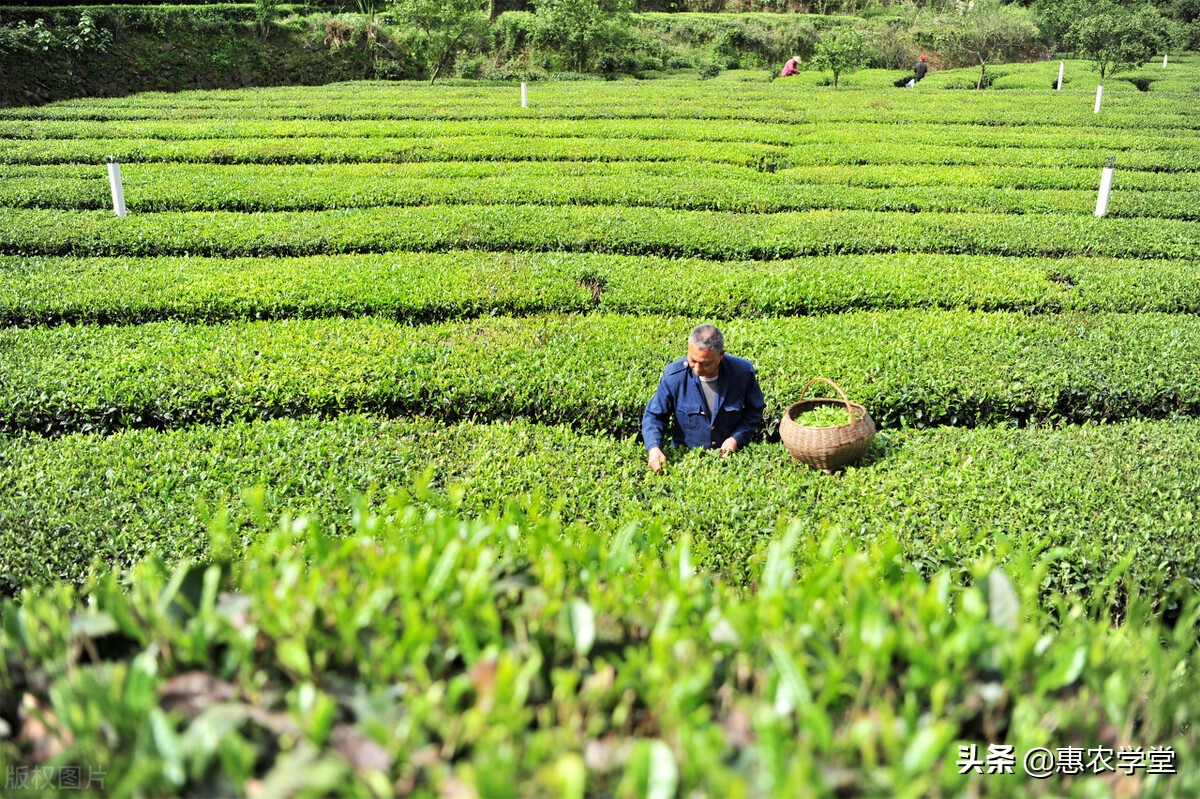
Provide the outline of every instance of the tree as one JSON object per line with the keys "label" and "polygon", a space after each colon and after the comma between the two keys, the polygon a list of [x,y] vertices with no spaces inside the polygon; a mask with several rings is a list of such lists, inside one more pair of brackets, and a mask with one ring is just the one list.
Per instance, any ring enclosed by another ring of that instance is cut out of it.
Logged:
{"label": "tree", "polygon": [[1066,36],[1066,45],[1092,60],[1101,78],[1142,66],[1165,48],[1171,35],[1167,20],[1154,8],[1147,6],[1132,11],[1107,0],[1091,5],[1086,14],[1074,20],[1069,27]]}
{"label": "tree", "polygon": [[1184,49],[1200,49],[1200,0],[1174,0],[1170,7],[1170,15],[1180,26],[1177,30],[1177,40],[1173,43],[1173,47]]}
{"label": "tree", "polygon": [[279,14],[278,7],[278,0],[256,0],[255,5],[255,16],[256,24],[260,37],[266,40],[272,27]]}
{"label": "tree", "polygon": [[1039,31],[1026,12],[1018,7],[1002,4],[997,0],[975,0],[971,2],[957,1],[952,11],[937,20],[932,34],[935,48],[954,63],[979,63],[980,73],[976,88],[981,90],[985,86],[986,69],[989,62],[1016,58],[1023,54],[1037,38]]}
{"label": "tree", "polygon": [[565,55],[571,68],[581,72],[587,70],[590,56],[599,48],[614,44],[627,30],[633,0],[535,0],[538,23],[538,38],[542,44]]}
{"label": "tree", "polygon": [[1090,5],[1090,0],[1035,0],[1033,6],[1035,18],[1044,38],[1056,49],[1061,49],[1072,22],[1084,14]]}
{"label": "tree", "polygon": [[459,51],[484,31],[487,23],[482,0],[397,0],[394,6],[396,18],[399,23],[416,31],[419,37],[418,52],[424,59],[429,70],[431,85],[452,64]]}
{"label": "tree", "polygon": [[832,72],[834,88],[838,86],[840,75],[844,73],[851,73],[863,67],[867,59],[865,45],[860,35],[852,30],[843,30],[823,37],[816,43],[810,65],[818,70]]}

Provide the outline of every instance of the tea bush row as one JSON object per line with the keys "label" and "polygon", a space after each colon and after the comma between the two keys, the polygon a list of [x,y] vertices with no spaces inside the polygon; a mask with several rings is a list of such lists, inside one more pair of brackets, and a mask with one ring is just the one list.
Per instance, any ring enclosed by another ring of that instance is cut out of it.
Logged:
{"label": "tea bush row", "polygon": [[[1152,798],[1198,791],[1193,717],[1197,710],[1196,654],[1187,629],[1200,613],[1192,600],[1176,632],[1159,624],[1142,594],[1131,597],[1126,625],[1087,617],[1088,604],[1065,599],[1048,611],[1037,606],[1037,582],[1054,567],[1029,556],[1017,561],[1013,580],[986,555],[966,561],[975,585],[961,586],[947,570],[923,577],[888,536],[859,547],[834,531],[791,527],[753,553],[759,590],[745,593],[695,569],[687,539],[668,549],[657,526],[568,527],[543,511],[515,508],[474,521],[461,520],[453,506],[426,511],[420,493],[355,513],[351,537],[331,537],[309,518],[284,518],[237,562],[223,559],[172,568],[156,557],[137,565],[125,582],[111,575],[76,593],[63,586],[3,605],[0,650],[4,695],[39,712],[41,740],[60,751],[56,762],[90,764],[133,794],[283,793],[298,785],[321,795],[380,796],[418,792],[579,797],[601,795],[1005,795],[1009,781],[959,768],[960,747],[1007,741],[1020,758],[1033,747],[1139,747],[1138,761],[1162,746],[1174,751],[1173,774],[1111,772],[1027,781],[1030,796],[1092,796],[1118,787]],[[1122,579],[1119,567],[1105,576],[1110,587]]]}
{"label": "tea bush row", "polygon": [[[464,180],[460,177],[387,180],[383,175],[351,181],[331,167],[271,167],[280,174],[240,173],[241,166],[204,171],[194,166],[187,170],[156,170],[134,177],[139,167],[128,168],[124,183],[128,210],[138,212],[213,210],[250,212],[288,210],[325,210],[343,207],[412,206],[477,203],[484,199],[493,204],[645,206],[676,209],[771,213],[792,210],[830,209],[879,211],[1091,214],[1096,204],[1096,190],[1028,190],[954,185],[886,188],[868,188],[745,178],[738,181],[645,175],[635,176],[561,175],[536,178],[520,174]],[[91,180],[9,179],[0,189],[0,205],[85,210],[111,207],[110,189],[105,175],[98,168]],[[1200,219],[1200,192],[1167,191],[1141,192],[1119,188],[1110,200],[1109,214],[1114,217]]]}
{"label": "tea bush row", "polygon": [[[225,139],[376,139],[468,137],[660,139],[778,144],[793,144],[810,135],[810,127],[742,120],[706,120],[655,118],[565,120],[543,117],[455,120],[412,120],[406,119],[337,121],[298,119],[214,119],[207,116],[195,119],[85,122],[52,120],[31,122],[0,121],[0,140],[140,139],[174,141]],[[1177,139],[1162,137],[1154,149],[1172,149]]]}
{"label": "tea bush row", "polygon": [[[1083,168],[1101,168],[1115,151],[1110,147],[1074,148],[998,148],[960,144],[947,146],[915,143],[903,147],[894,142],[811,142],[796,145],[656,139],[611,139],[603,137],[465,136],[450,137],[388,138],[233,138],[166,141],[157,139],[82,139],[8,140],[0,154],[0,164],[28,165],[90,162],[101,165],[109,155],[121,162],[177,162],[255,164],[348,163],[426,161],[697,161],[758,167],[770,171],[796,166],[910,164]],[[1200,155],[1195,147],[1175,150],[1135,150],[1118,153],[1123,168],[1170,172],[1200,171]]]}
{"label": "tea bush row", "polygon": [[800,256],[899,252],[1058,257],[1085,255],[1130,258],[1194,258],[1200,235],[1200,223],[1162,219],[1102,219],[1081,215],[916,214],[899,212],[819,211],[753,214],[612,206],[463,206],[396,207],[260,214],[228,212],[169,212],[114,218],[111,212],[0,208],[0,254],[23,255],[147,256],[152,255],[279,256],[408,250],[437,251],[460,249],[563,251],[712,258],[718,260],[787,258]]}
{"label": "tea bush row", "polygon": [[[795,167],[779,170],[773,175],[778,179],[794,181],[798,183],[874,187],[915,186],[950,187],[992,187],[1018,189],[1086,189],[1094,193],[1098,190],[1100,172],[1094,167],[1062,168],[1018,167],[995,167],[984,164],[956,166],[887,164],[883,165],[842,165]],[[1119,162],[1114,171],[1113,190],[1118,193],[1123,190],[1194,192],[1200,190],[1200,176],[1195,172],[1154,172],[1125,169]],[[67,175],[77,177],[86,173],[77,167],[68,167]],[[94,175],[96,167],[89,167],[86,174]],[[61,167],[31,167],[30,169],[56,169]],[[13,176],[20,175],[19,168],[14,168]]]}
{"label": "tea bush row", "polygon": [[1191,150],[1200,142],[1200,133],[1192,129],[1151,129],[1135,128],[1118,131],[1098,129],[1094,125],[1064,123],[1055,118],[1054,124],[1024,125],[1019,127],[983,126],[976,124],[934,124],[916,135],[911,128],[888,123],[850,123],[839,125],[815,123],[794,144],[816,141],[827,144],[886,144],[911,145],[917,138],[924,145],[951,147],[966,145],[1002,149],[1094,150],[1106,148],[1115,153],[1127,151],[1144,152],[1165,152]]}
{"label": "tea bush row", "polygon": [[[707,141],[782,145],[883,143],[911,145],[915,137],[910,127],[889,122],[850,122],[833,126],[827,119],[804,123],[708,119],[674,119],[667,114],[654,117],[568,120],[543,117],[455,120],[369,120],[347,121],[279,119],[244,120],[191,119],[88,122],[47,120],[21,122],[0,120],[0,139],[12,142],[88,139],[181,141],[243,139],[408,139],[469,137],[554,139],[565,138]],[[1149,152],[1191,150],[1200,142],[1200,133],[1186,129],[1097,130],[1094,125],[1046,125],[1044,121],[1019,127],[940,123],[922,130],[919,137],[923,145],[1066,150],[1075,149]]]}
{"label": "tea bush row", "polygon": [[[323,164],[225,165],[159,162],[124,165],[123,174],[127,203],[138,203],[150,192],[161,204],[166,187],[173,185],[184,198],[211,191],[206,186],[221,186],[233,203],[246,194],[279,196],[278,184],[303,185],[305,196],[354,197],[357,201],[396,192],[392,184],[418,185],[422,182],[521,179],[535,185],[558,179],[594,178],[600,181],[625,181],[635,197],[641,185],[669,178],[709,188],[752,185],[763,193],[808,186],[880,188],[906,187],[1032,190],[1087,190],[1094,200],[1101,174],[1096,167],[1060,168],[918,165],[848,165],[793,167],[766,173],[753,166],[692,161],[584,161],[481,161]],[[0,189],[0,205],[29,206],[97,201],[108,194],[107,170],[102,164],[10,165]],[[1122,191],[1177,192],[1184,195],[1200,191],[1200,173],[1139,171],[1118,167],[1114,173],[1113,202],[1120,201]]]}
{"label": "tea bush row", "polygon": [[211,556],[203,531],[208,516],[226,507],[238,541],[250,541],[256,502],[272,514],[299,509],[333,520],[344,518],[354,492],[386,497],[428,469],[437,494],[457,496],[464,510],[482,514],[513,497],[538,496],[565,520],[604,530],[635,521],[663,523],[673,541],[690,534],[697,567],[743,586],[756,580],[752,555],[787,519],[799,519],[809,537],[825,522],[836,523],[857,541],[895,535],[906,559],[927,574],[988,554],[1050,556],[1054,567],[1041,584],[1048,593],[1094,598],[1105,574],[1132,552],[1125,584],[1160,593],[1164,611],[1174,598],[1164,588],[1177,578],[1199,587],[1200,509],[1187,485],[1200,467],[1200,427],[1195,420],[1139,421],[1084,427],[883,430],[861,463],[831,477],[792,461],[781,443],[759,442],[723,460],[715,452],[671,452],[664,476],[647,471],[644,448],[630,437],[521,422],[444,424],[432,419],[385,419],[368,415],[344,415],[333,419],[289,419],[165,431],[126,431],[110,436],[0,438],[0,571],[10,585],[43,584],[59,579],[80,583],[94,561],[104,571],[120,571],[155,549],[174,559]]}
{"label": "tea bush row", "polygon": [[1192,261],[1151,261],[1084,258],[1029,259],[980,256],[892,254],[806,258],[773,262],[705,260],[592,254],[457,251],[446,253],[404,253],[296,258],[0,258],[0,326],[73,323],[130,324],[171,319],[190,322],[378,315],[412,323],[481,316],[602,311],[625,314],[665,314],[722,319],[907,308],[955,308],[1040,313],[1073,310],[1136,312],[1200,313],[1200,280]]}
{"label": "tea bush row", "polygon": [[[379,318],[236,322],[206,327],[167,322],[127,327],[63,327],[0,330],[0,431],[109,432],[129,427],[172,427],[195,423],[375,410],[443,419],[503,420],[520,418],[633,435],[664,364],[680,356],[695,317],[596,315],[486,318],[414,327]],[[808,378],[821,374],[839,381],[885,425],[967,425],[1124,419],[1200,412],[1200,373],[1191,354],[1200,341],[1200,321],[1190,315],[1069,313],[1050,315],[913,310],[723,322],[731,350],[757,363],[772,420],[795,398]]]}
{"label": "tea bush row", "polygon": [[336,139],[332,138],[224,139],[167,141],[147,139],[74,139],[7,142],[0,154],[0,164],[44,164],[86,162],[101,164],[111,155],[121,162],[183,161],[205,163],[242,163],[275,164],[480,160],[487,161],[553,160],[558,161],[694,161],[752,165],[782,156],[784,150],[777,145],[747,143],[652,140],[611,140],[604,138],[563,138],[461,136],[444,139],[427,137],[407,139],[375,138]]}

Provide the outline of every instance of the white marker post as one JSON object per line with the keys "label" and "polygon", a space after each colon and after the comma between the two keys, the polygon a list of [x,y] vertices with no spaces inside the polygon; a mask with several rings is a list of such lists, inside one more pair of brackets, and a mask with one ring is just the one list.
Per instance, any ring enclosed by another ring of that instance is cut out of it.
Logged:
{"label": "white marker post", "polygon": [[126,216],[126,207],[124,197],[120,167],[114,156],[108,156],[108,172],[115,215],[122,218]]}
{"label": "white marker post", "polygon": [[1107,164],[1102,173],[1102,178],[1099,191],[1096,208],[1094,214],[1098,218],[1105,216],[1107,213],[1109,198],[1113,180],[1115,160],[1115,156],[1109,156],[1107,160]]}
{"label": "white marker post", "polygon": [[1061,91],[1063,80],[1064,74],[1065,62],[1060,61],[1060,66],[1056,88],[1056,91]]}
{"label": "white marker post", "polygon": [[1097,91],[1094,108],[1094,113],[1098,114],[1100,110],[1102,99],[1103,87],[1104,86],[1100,85],[1097,87]]}
{"label": "white marker post", "polygon": [[1164,54],[1163,65],[1163,69],[1166,69],[1168,65],[1168,56],[1165,52]]}
{"label": "white marker post", "polygon": [[526,82],[521,82],[521,108],[528,108],[527,95],[527,86]]}

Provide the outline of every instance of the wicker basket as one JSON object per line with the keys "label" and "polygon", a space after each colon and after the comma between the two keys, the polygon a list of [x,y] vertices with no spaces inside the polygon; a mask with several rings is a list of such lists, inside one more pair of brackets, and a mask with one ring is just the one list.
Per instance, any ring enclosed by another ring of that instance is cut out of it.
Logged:
{"label": "wicker basket", "polygon": [[[876,430],[875,425],[864,406],[849,401],[841,387],[827,378],[819,377],[809,380],[801,392],[801,399],[790,406],[784,414],[779,425],[779,435],[794,459],[829,473],[861,457],[867,450]],[[844,405],[854,421],[838,426],[821,428],[802,426],[794,421],[794,417],[821,405]],[[804,398],[805,393],[816,381],[823,381],[836,389],[841,398]]]}

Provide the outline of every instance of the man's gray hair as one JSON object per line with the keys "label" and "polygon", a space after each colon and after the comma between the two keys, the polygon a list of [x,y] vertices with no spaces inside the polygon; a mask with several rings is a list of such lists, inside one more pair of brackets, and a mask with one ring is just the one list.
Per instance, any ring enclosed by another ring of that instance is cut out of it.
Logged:
{"label": "man's gray hair", "polygon": [[692,329],[687,342],[701,349],[715,351],[719,353],[724,353],[724,337],[718,328],[711,324],[702,324]]}

